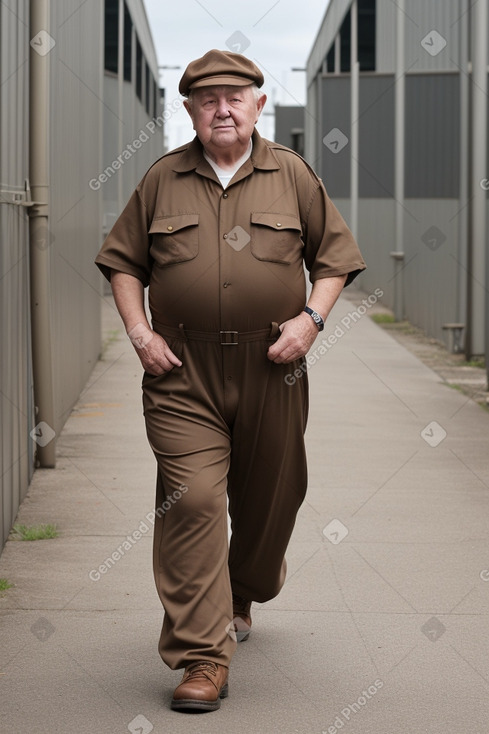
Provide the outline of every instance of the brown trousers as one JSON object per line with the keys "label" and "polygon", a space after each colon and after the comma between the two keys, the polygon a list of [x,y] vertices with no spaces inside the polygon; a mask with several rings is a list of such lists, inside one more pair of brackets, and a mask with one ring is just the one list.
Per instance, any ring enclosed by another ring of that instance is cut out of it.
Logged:
{"label": "brown trousers", "polygon": [[[154,571],[156,586],[165,611],[158,652],[171,670],[183,667],[196,660],[210,660],[228,667],[236,646],[232,625],[232,591],[249,600],[263,602],[276,596],[285,582],[285,553],[299,508],[306,494],[307,474],[304,439],[308,407],[307,375],[288,385],[285,379],[299,364],[277,365],[266,358],[267,349],[280,333],[276,324],[266,330],[237,336],[239,344],[220,344],[221,340],[236,341],[235,335],[213,336],[215,341],[203,340],[203,335],[153,324],[184,364],[157,378],[146,373],[143,378],[143,403],[148,438],[158,463],[154,552]],[[228,545],[227,518],[227,496],[229,501],[232,535]]]}

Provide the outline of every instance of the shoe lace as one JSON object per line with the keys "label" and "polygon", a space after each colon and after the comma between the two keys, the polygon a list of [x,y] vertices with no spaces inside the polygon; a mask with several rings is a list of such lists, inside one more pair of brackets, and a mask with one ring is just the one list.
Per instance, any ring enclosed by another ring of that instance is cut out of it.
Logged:
{"label": "shoe lace", "polygon": [[187,679],[192,678],[201,677],[208,678],[208,672],[216,678],[217,670],[217,665],[210,661],[198,661],[187,666]]}

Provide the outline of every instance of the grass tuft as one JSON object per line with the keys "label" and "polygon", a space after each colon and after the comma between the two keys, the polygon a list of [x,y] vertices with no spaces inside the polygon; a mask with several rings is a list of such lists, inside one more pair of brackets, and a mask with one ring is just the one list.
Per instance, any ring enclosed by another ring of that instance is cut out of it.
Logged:
{"label": "grass tuft", "polygon": [[393,323],[395,322],[395,318],[392,314],[384,313],[379,313],[377,314],[373,314],[372,313],[371,318],[374,322],[378,324]]}
{"label": "grass tuft", "polygon": [[45,524],[34,526],[29,526],[22,524],[15,524],[13,527],[13,539],[15,540],[30,541],[56,538],[59,534],[55,524]]}
{"label": "grass tuft", "polygon": [[4,578],[0,578],[0,592],[6,591],[8,589],[13,587],[13,583],[12,585],[8,580]]}

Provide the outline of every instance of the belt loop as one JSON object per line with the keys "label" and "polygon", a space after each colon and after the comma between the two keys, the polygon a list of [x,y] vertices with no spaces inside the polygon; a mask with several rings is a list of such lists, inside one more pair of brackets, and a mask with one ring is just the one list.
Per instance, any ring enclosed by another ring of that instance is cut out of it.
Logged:
{"label": "belt loop", "polygon": [[187,342],[187,336],[184,329],[184,324],[182,323],[180,323],[178,328],[179,328],[180,333],[183,340],[183,341]]}

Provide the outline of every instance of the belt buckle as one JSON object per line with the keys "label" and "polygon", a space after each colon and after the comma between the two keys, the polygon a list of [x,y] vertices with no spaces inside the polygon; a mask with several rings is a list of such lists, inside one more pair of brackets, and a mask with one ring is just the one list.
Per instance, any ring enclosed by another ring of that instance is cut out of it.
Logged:
{"label": "belt buckle", "polygon": [[230,331],[222,330],[219,332],[220,336],[220,344],[224,346],[232,345],[233,346],[238,345],[238,331]]}

